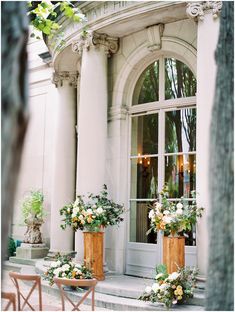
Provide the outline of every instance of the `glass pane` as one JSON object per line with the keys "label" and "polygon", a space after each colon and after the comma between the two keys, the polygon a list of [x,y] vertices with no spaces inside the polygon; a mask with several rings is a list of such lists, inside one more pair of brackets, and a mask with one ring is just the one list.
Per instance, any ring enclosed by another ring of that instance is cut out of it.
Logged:
{"label": "glass pane", "polygon": [[159,62],[157,61],[148,66],[145,70],[141,75],[138,80],[134,91],[133,100],[133,105],[147,103],[157,101],[159,100]]}
{"label": "glass pane", "polygon": [[158,158],[156,157],[149,157],[143,158],[139,158],[131,159],[131,197],[132,199],[151,198],[156,198],[157,192],[157,186],[158,180],[157,182],[158,166]]}
{"label": "glass pane", "polygon": [[173,58],[168,58],[170,59],[165,59],[165,99],[171,99],[184,97],[195,96],[196,94],[196,79],[193,74],[191,70],[188,67],[188,66],[181,62]]}
{"label": "glass pane", "polygon": [[185,152],[192,151],[196,151],[196,109],[188,108],[186,109],[178,110],[167,112],[165,114],[165,152],[168,153]]}
{"label": "glass pane", "polygon": [[182,196],[189,198],[191,197],[190,191],[196,190],[196,155],[175,155],[173,156],[165,156],[165,180],[168,184],[169,190],[169,198],[179,198]]}
{"label": "glass pane", "polygon": [[152,243],[156,243],[157,241],[157,234],[155,233],[151,233],[147,236],[146,233],[150,227],[150,220],[148,217],[149,212],[151,208],[149,207],[150,203],[146,202],[131,202],[130,213],[130,240],[131,242]]}
{"label": "glass pane", "polygon": [[134,156],[149,154],[157,154],[158,152],[158,114],[150,114],[152,115],[148,115],[133,117],[132,120],[132,130],[131,151],[131,155]]}

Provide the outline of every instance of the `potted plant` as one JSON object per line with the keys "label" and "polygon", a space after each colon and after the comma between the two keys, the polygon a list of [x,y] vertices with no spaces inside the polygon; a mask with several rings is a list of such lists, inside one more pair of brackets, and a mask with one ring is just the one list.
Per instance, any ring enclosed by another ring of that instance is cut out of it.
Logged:
{"label": "potted plant", "polygon": [[26,194],[22,201],[21,205],[22,213],[24,219],[24,223],[27,225],[27,229],[24,235],[24,243],[37,244],[41,244],[42,242],[42,236],[40,230],[40,228],[44,221],[43,220],[44,215],[43,200],[44,199],[43,195],[41,191],[37,190],[35,191],[33,190]]}
{"label": "potted plant", "polygon": [[100,194],[96,195],[90,193],[87,200],[85,201],[83,196],[78,195],[74,203],[67,205],[60,210],[60,214],[64,217],[61,227],[63,230],[68,226],[72,227],[74,231],[82,230],[84,234],[84,260],[87,266],[92,268],[95,276],[98,280],[104,280],[103,265],[103,229],[109,226],[116,225],[123,221],[121,215],[124,211],[124,207],[114,202],[108,198],[107,186],[105,184]]}
{"label": "potted plant", "polygon": [[89,269],[83,264],[81,264],[74,262],[70,256],[61,256],[59,253],[56,258],[56,261],[50,262],[50,266],[44,274],[44,279],[48,281],[49,281],[50,286],[54,284],[54,280],[53,282],[54,277],[64,278],[71,279],[92,279],[93,277],[92,271]]}
{"label": "potted plant", "polygon": [[160,231],[164,233],[163,242],[163,263],[167,265],[168,274],[176,270],[178,266],[183,268],[185,261],[185,255],[184,251],[185,243],[185,232],[191,230],[192,226],[196,224],[197,218],[201,217],[202,215],[203,208],[198,208],[196,204],[195,197],[195,192],[192,192],[193,200],[190,205],[189,201],[182,197],[178,202],[173,201],[169,201],[169,197],[167,185],[166,185],[160,194],[161,201],[154,202],[152,208],[149,213],[150,223],[150,228],[147,234],[153,231],[155,232]]}
{"label": "potted plant", "polygon": [[184,268],[180,268],[176,271],[169,274],[167,272],[166,265],[159,265],[156,269],[157,274],[155,278],[156,282],[151,286],[147,286],[143,294],[139,298],[139,300],[148,301],[153,303],[158,302],[163,303],[168,310],[172,305],[184,303],[188,298],[192,298],[194,289],[195,288],[196,278],[198,271],[197,269]]}

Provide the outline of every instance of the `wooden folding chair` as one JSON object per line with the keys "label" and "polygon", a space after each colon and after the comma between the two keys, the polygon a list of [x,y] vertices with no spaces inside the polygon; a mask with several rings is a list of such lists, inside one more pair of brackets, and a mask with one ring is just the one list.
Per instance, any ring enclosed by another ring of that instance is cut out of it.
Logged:
{"label": "wooden folding chair", "polygon": [[[92,294],[92,311],[94,311],[95,297],[95,287],[97,283],[97,279],[79,279],[81,280],[75,279],[71,279],[55,278],[53,279],[58,288],[59,288],[62,302],[62,311],[65,311],[65,298],[71,303],[73,307],[72,311],[76,311],[74,310],[80,311],[79,307],[84,301],[88,296],[91,292]],[[74,303],[68,296],[68,295],[64,289],[63,286],[84,287],[88,287],[88,290],[86,289],[82,297],[77,304]]]}
{"label": "wooden folding chair", "polygon": [[[49,305],[42,305],[42,296],[41,279],[40,275],[36,274],[32,274],[28,275],[15,272],[9,272],[9,275],[12,281],[16,288],[17,292],[18,310],[21,311],[27,306],[27,308],[29,308],[33,311],[54,311],[59,310],[57,306],[57,308]],[[29,291],[27,296],[23,294],[23,293],[20,288],[20,281],[28,282],[32,282],[32,285],[30,290]],[[30,298],[33,293],[36,289],[37,287],[38,289],[38,305],[32,305],[29,301]],[[21,305],[21,298],[23,299],[23,303]]]}
{"label": "wooden folding chair", "polygon": [[1,298],[7,300],[6,304],[7,305],[3,307],[3,299],[2,302],[2,311],[8,311],[8,310],[12,304],[12,307],[13,311],[16,311],[16,297],[15,293],[7,292],[1,292]]}

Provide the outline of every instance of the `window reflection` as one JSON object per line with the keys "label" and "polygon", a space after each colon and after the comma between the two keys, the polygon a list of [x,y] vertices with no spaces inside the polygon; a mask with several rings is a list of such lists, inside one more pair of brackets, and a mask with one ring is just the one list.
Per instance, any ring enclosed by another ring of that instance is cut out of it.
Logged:
{"label": "window reflection", "polygon": [[158,180],[157,182],[158,166],[158,158],[156,157],[141,157],[139,158],[131,159],[131,198],[136,198],[140,199],[147,198],[156,198],[157,194],[157,186]]}
{"label": "window reflection", "polygon": [[136,156],[140,154],[140,155],[151,154],[157,154],[158,152],[158,114],[150,114],[152,115],[147,115],[135,117],[132,118],[132,136],[131,155]]}
{"label": "window reflection", "polygon": [[189,198],[191,197],[191,191],[196,190],[196,155],[193,155],[181,155],[165,156],[165,182],[168,183],[169,193],[169,198],[178,198],[182,196]]}
{"label": "window reflection", "polygon": [[157,238],[157,234],[153,233],[146,235],[146,233],[148,230],[150,226],[150,220],[148,216],[150,210],[149,203],[147,202],[131,202],[130,215],[130,241],[132,242],[149,243],[156,243]]}
{"label": "window reflection", "polygon": [[159,99],[159,63],[160,62],[156,61],[146,68],[146,69],[141,75],[137,82],[134,92],[133,101],[133,105],[147,103],[160,100]]}
{"label": "window reflection", "polygon": [[177,60],[173,58],[169,58],[165,59],[165,99],[171,99],[184,97],[195,96],[196,92],[196,79],[192,72],[188,67],[188,66],[178,60]]}
{"label": "window reflection", "polygon": [[182,152],[195,151],[196,149],[196,109],[188,109],[176,110],[165,113],[165,152],[168,153]]}

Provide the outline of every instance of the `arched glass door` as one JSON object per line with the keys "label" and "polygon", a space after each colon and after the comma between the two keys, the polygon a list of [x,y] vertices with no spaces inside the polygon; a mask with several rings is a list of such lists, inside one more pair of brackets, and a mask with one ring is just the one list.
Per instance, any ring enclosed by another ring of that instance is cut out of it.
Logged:
{"label": "arched glass door", "polygon": [[[148,235],[145,234],[149,228],[149,221],[148,214],[151,204],[161,190],[166,181],[169,187],[170,200],[178,200],[182,195],[190,200],[190,192],[195,189],[196,183],[196,80],[191,70],[182,62],[173,58],[166,58],[162,57],[148,66],[139,77],[134,90],[132,106],[130,110],[130,137],[129,174],[130,187],[129,192],[130,211],[129,216],[129,235],[127,249],[126,273],[132,275],[152,277],[156,265],[162,262],[162,240],[161,235],[152,233]],[[186,265],[196,265],[196,242],[195,229],[187,233],[186,242]]]}

